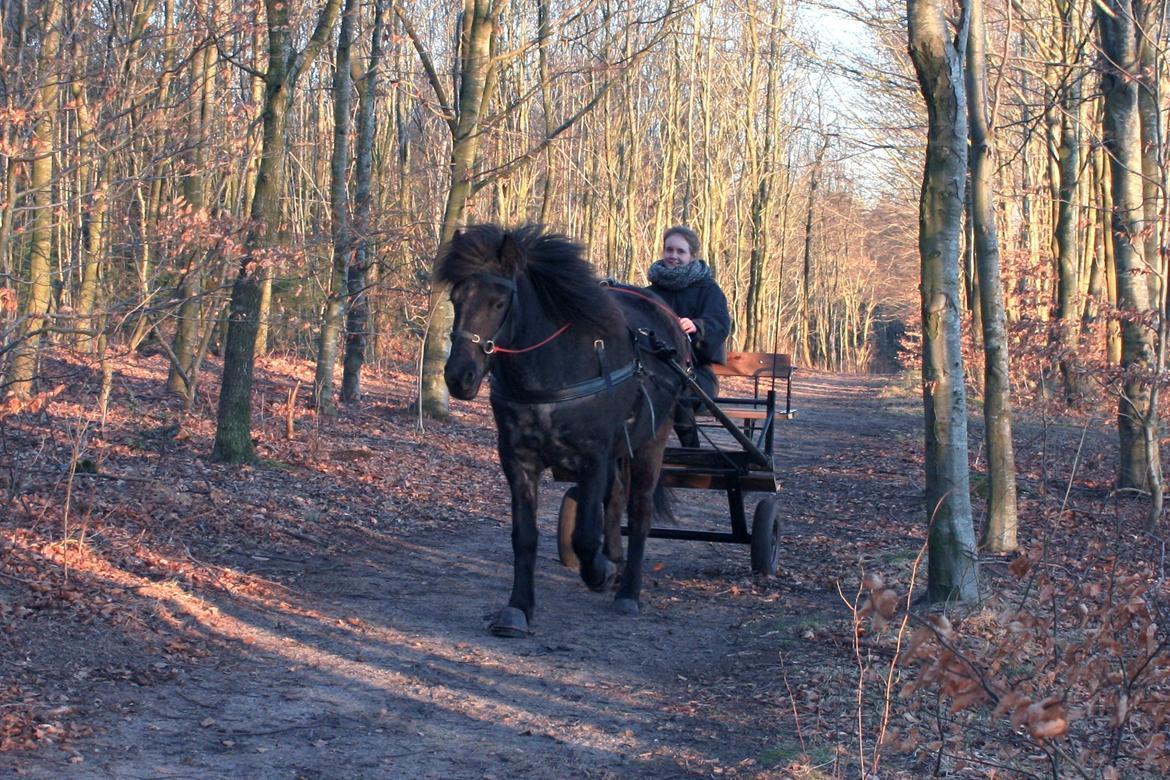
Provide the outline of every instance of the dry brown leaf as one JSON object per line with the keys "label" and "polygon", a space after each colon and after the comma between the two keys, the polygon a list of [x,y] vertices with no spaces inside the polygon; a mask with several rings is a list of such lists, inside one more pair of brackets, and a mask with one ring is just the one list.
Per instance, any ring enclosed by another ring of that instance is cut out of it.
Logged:
{"label": "dry brown leaf", "polygon": [[1041,720],[1031,724],[1029,727],[1029,732],[1035,739],[1051,739],[1063,735],[1067,730],[1068,726],[1067,721],[1063,718],[1058,718],[1051,720]]}

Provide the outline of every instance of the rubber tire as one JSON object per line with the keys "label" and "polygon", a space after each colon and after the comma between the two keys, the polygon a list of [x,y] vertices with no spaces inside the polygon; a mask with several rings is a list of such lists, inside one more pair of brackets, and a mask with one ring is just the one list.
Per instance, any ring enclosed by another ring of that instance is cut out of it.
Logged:
{"label": "rubber tire", "polygon": [[558,553],[560,561],[563,565],[575,571],[580,570],[580,562],[572,546],[572,538],[576,525],[578,504],[577,499],[577,487],[569,487],[562,499],[558,519]]}
{"label": "rubber tire", "polygon": [[754,513],[751,536],[751,566],[753,573],[774,577],[778,568],[780,525],[778,496],[770,496],[761,500],[757,505]]}

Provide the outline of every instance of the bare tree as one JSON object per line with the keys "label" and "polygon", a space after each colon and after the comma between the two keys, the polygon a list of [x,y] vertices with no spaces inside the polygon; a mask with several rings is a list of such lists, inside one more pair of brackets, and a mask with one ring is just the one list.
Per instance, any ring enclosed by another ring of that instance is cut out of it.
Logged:
{"label": "bare tree", "polygon": [[1007,341],[992,179],[994,169],[993,148],[987,114],[986,81],[986,40],[983,0],[966,0],[970,23],[966,51],[966,74],[971,202],[971,229],[979,282],[984,361],[984,424],[988,458],[989,486],[986,523],[980,545],[994,552],[1013,551],[1017,545],[1016,471],[1012,438],[1012,413],[1010,389],[1010,366]]}
{"label": "bare tree", "polygon": [[[926,507],[929,518],[928,592],[931,599],[970,601],[978,598],[978,570],[969,489],[966,392],[964,387],[959,302],[959,246],[967,164],[966,96],[963,79],[962,52],[952,43],[942,0],[907,0],[910,53],[928,111],[927,146],[920,205],[919,247],[921,262],[923,389],[925,409]],[[966,41],[966,13],[957,40]]]}
{"label": "bare tree", "polygon": [[269,60],[265,76],[262,149],[251,206],[253,225],[246,238],[244,255],[232,291],[224,356],[223,378],[218,408],[216,437],[212,455],[214,459],[229,462],[247,462],[255,457],[251,437],[252,408],[251,403],[255,349],[261,306],[261,284],[266,261],[265,252],[278,228],[279,210],[278,200],[284,164],[287,115],[299,76],[318,54],[330,34],[340,8],[340,0],[327,0],[318,15],[315,28],[304,49],[297,51],[293,45],[294,33],[287,4],[281,0],[266,0],[267,27]]}
{"label": "bare tree", "polygon": [[1157,445],[1157,410],[1152,406],[1150,382],[1144,375],[1154,366],[1154,334],[1141,316],[1150,310],[1149,295],[1144,273],[1142,158],[1137,75],[1140,66],[1133,0],[1104,0],[1095,6],[1101,49],[1101,82],[1105,103],[1102,143],[1109,155],[1113,201],[1111,231],[1119,306],[1127,315],[1122,322],[1121,366],[1124,372],[1119,402],[1118,423],[1120,442],[1117,487],[1145,491],[1160,483],[1160,457]]}
{"label": "bare tree", "polygon": [[61,61],[61,23],[63,16],[62,4],[57,0],[47,0],[42,5],[38,23],[39,49],[35,61],[39,83],[33,90],[33,125],[29,187],[32,193],[33,218],[30,228],[28,284],[21,312],[21,322],[7,380],[7,393],[20,399],[32,394],[40,352],[40,345],[50,306],[54,213],[52,193],[59,89],[59,76],[56,71]]}

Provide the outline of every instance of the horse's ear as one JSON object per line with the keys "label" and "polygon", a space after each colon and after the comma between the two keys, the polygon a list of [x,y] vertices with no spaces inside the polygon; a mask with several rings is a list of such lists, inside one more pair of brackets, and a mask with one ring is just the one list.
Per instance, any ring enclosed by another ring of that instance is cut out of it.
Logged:
{"label": "horse's ear", "polygon": [[504,270],[509,274],[514,275],[523,270],[524,265],[523,254],[511,233],[505,233],[499,251],[499,257]]}
{"label": "horse's ear", "polygon": [[458,239],[463,235],[464,231],[462,228],[455,228],[452,236],[451,241],[454,241]]}

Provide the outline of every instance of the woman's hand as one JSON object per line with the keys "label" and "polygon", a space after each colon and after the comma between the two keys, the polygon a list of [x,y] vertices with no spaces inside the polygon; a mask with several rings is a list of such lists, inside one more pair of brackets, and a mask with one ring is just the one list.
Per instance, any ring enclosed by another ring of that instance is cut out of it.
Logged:
{"label": "woman's hand", "polygon": [[697,331],[697,327],[691,319],[686,317],[679,318],[679,325],[685,333],[689,335],[694,333]]}

